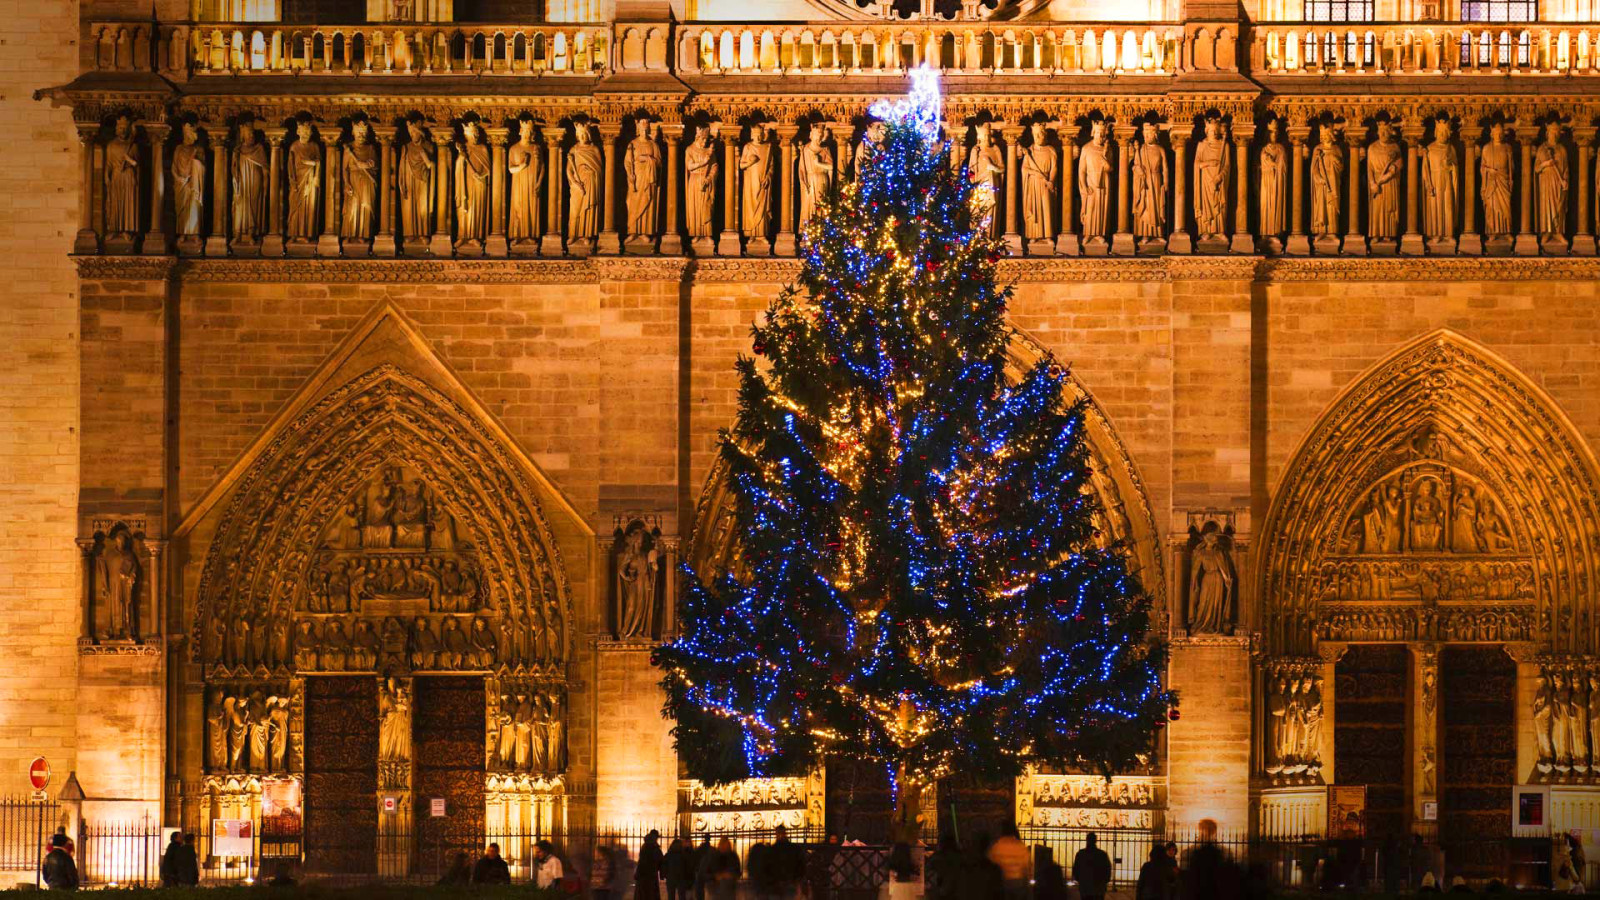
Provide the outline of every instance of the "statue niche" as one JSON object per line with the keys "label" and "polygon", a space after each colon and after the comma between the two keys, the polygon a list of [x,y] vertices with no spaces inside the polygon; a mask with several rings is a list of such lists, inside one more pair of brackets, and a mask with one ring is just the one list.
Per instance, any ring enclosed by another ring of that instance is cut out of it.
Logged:
{"label": "statue niche", "polygon": [[288,689],[280,684],[243,684],[213,685],[207,689],[205,706],[206,732],[205,769],[212,774],[286,774],[291,770],[291,697]]}
{"label": "statue niche", "polygon": [[1191,526],[1188,545],[1189,575],[1186,592],[1185,623],[1189,635],[1212,634],[1232,634],[1236,620],[1237,577],[1233,559],[1234,542],[1231,525],[1225,528],[1213,519],[1198,528]]}
{"label": "statue niche", "polygon": [[141,593],[144,589],[143,567],[140,562],[144,541],[126,523],[118,522],[107,532],[98,535],[89,548],[89,609],[85,618],[91,642],[98,643],[102,640],[142,641]]}
{"label": "statue niche", "polygon": [[659,527],[647,524],[645,520],[636,518],[615,529],[613,551],[615,567],[615,635],[618,640],[652,640],[656,635],[656,620],[665,580],[662,573],[664,557],[660,551],[661,535]]}

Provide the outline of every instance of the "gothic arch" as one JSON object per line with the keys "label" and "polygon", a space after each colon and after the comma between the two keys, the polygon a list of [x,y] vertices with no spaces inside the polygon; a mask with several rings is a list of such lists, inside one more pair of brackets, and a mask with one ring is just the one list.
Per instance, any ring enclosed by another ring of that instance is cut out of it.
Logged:
{"label": "gothic arch", "polygon": [[1587,654],[1600,646],[1596,617],[1597,467],[1590,448],[1551,398],[1498,355],[1452,331],[1440,330],[1404,346],[1359,377],[1331,404],[1292,455],[1267,517],[1260,565],[1258,626],[1271,653],[1307,656],[1319,639],[1366,640],[1535,641],[1544,651]]}
{"label": "gothic arch", "polygon": [[[1093,470],[1092,487],[1101,511],[1100,530],[1111,540],[1129,547],[1130,571],[1139,576],[1144,589],[1154,600],[1158,609],[1165,609],[1166,582],[1157,534],[1146,490],[1132,459],[1109,419],[1076,377],[1067,372],[1067,397],[1087,401],[1085,419]],[[696,507],[688,558],[697,573],[726,571],[735,549],[733,499],[725,475],[725,464],[718,454]],[[1031,368],[1047,352],[1042,344],[1026,333],[1015,329],[1010,346],[1010,371],[1017,374]]]}

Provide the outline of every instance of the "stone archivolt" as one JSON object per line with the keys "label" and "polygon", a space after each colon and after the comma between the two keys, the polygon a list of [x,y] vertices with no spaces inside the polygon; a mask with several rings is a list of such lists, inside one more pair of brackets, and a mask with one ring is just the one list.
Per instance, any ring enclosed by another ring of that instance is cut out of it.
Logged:
{"label": "stone archivolt", "polygon": [[1596,647],[1596,541],[1589,528],[1597,510],[1595,461],[1552,402],[1497,358],[1447,331],[1408,346],[1369,372],[1332,405],[1292,458],[1270,511],[1260,573],[1263,601],[1259,623],[1269,652],[1309,654],[1318,638],[1346,640],[1535,640],[1553,652],[1592,652]]}

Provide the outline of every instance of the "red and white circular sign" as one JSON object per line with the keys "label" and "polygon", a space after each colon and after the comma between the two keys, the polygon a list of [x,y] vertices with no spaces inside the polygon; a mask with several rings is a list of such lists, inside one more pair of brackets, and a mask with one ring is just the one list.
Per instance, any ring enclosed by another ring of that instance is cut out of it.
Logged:
{"label": "red and white circular sign", "polygon": [[30,764],[29,773],[30,782],[35,790],[43,790],[49,785],[51,771],[47,761],[42,757],[38,757]]}

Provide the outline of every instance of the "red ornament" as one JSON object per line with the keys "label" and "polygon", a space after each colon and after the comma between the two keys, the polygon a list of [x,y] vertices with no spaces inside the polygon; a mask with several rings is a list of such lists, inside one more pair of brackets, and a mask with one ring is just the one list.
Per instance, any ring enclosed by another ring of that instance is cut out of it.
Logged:
{"label": "red ornament", "polygon": [[1175,721],[1181,718],[1180,709],[1174,708],[1169,711],[1168,715],[1171,720]]}

